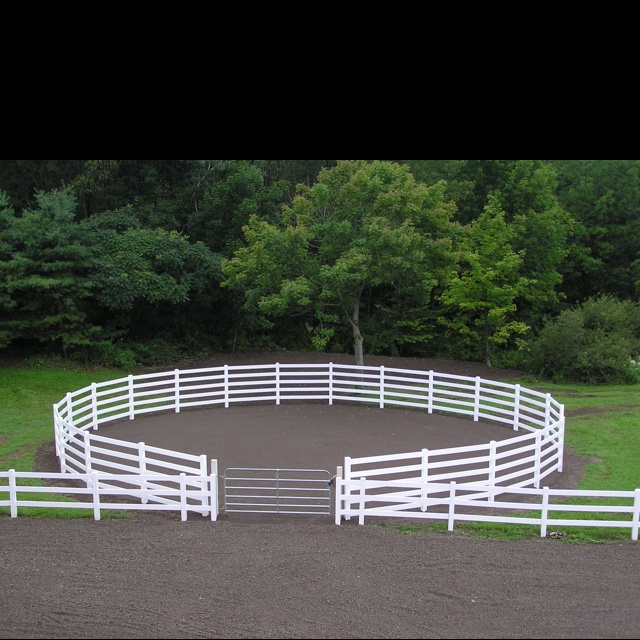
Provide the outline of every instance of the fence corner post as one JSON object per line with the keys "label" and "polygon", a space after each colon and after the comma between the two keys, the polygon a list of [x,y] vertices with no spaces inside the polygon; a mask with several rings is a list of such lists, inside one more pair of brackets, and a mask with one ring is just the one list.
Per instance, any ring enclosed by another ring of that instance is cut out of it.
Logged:
{"label": "fence corner post", "polygon": [[549,486],[543,487],[541,510],[541,532],[540,537],[546,537],[547,533],[548,519],[549,491]]}
{"label": "fence corner post", "polygon": [[640,489],[635,489],[634,494],[634,504],[632,524],[632,541],[638,541],[638,537],[640,521]]}

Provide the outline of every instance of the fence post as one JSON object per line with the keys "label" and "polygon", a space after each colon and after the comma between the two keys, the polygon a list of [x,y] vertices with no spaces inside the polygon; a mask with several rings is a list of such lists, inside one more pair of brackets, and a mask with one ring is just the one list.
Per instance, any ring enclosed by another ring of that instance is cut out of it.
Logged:
{"label": "fence post", "polygon": [[133,375],[129,373],[128,380],[128,386],[129,408],[129,416],[130,420],[134,420],[135,416],[134,405],[134,392]]}
{"label": "fence post", "polygon": [[180,373],[180,369],[176,368],[174,371],[174,397],[175,413],[180,413],[180,381],[179,377]]}
{"label": "fence post", "polygon": [[455,511],[456,483],[456,482],[452,480],[450,484],[449,501],[448,526],[448,531],[453,531],[454,527]]}
{"label": "fence post", "polygon": [[94,381],[91,385],[91,399],[92,417],[93,429],[96,430],[98,429],[97,406],[97,399],[96,384]]}
{"label": "fence post", "polygon": [[71,398],[71,393],[69,392],[66,394],[67,420],[69,423],[73,424],[73,408]]}
{"label": "fence post", "polygon": [[[85,431],[83,431],[84,447],[84,456],[85,468],[84,470],[86,474],[91,474],[93,470],[92,469],[92,464],[90,442],[90,435]],[[88,477],[86,478],[88,489],[92,486],[90,481]]]}
{"label": "fence post", "polygon": [[513,427],[514,431],[518,431],[519,429],[520,402],[520,384],[515,385],[514,401],[514,405],[513,418],[514,418]]}
{"label": "fence post", "polygon": [[[351,457],[346,456],[344,460],[344,476],[345,481],[351,481],[352,477],[351,464]],[[351,496],[351,483],[347,486],[349,487],[345,486],[345,489],[348,489],[348,493],[343,494]],[[345,519],[349,520],[351,517],[349,514],[345,515]],[[351,503],[349,500],[348,508],[351,509]]]}
{"label": "fence post", "polygon": [[277,362],[275,365],[275,372],[276,392],[276,405],[280,405],[280,363]]}
{"label": "fence post", "polygon": [[91,474],[92,478],[93,497],[94,517],[95,520],[100,520],[101,516],[100,507],[100,490],[97,471]]}
{"label": "fence post", "polygon": [[640,489],[635,489],[634,494],[634,507],[633,511],[632,524],[631,535],[633,541],[638,541],[639,526],[640,520]]}
{"label": "fence post", "polygon": [[10,469],[8,473],[9,493],[10,510],[10,514],[11,518],[16,518],[18,514],[17,493],[16,478],[15,473],[15,469]]}
{"label": "fence post", "polygon": [[429,379],[428,396],[428,413],[431,414],[433,413],[433,397],[434,393],[433,382],[433,370],[430,370],[428,374],[429,376],[428,381]]}
{"label": "fence post", "polygon": [[545,411],[545,427],[548,427],[550,423],[550,412],[551,398],[551,394],[547,392],[546,396]]}
{"label": "fence post", "polygon": [[338,465],[336,473],[334,487],[335,485],[335,510],[334,521],[336,525],[341,525],[342,501],[342,492],[343,488],[342,473],[342,467]]}
{"label": "fence post", "polygon": [[365,485],[366,481],[366,477],[360,477],[359,504],[359,516],[358,525],[364,525],[365,510],[366,496],[366,490]]}
{"label": "fence post", "polygon": [[54,426],[54,433],[55,451],[58,458],[60,457],[60,422],[57,413],[56,404],[53,404],[52,406]]}
{"label": "fence post", "polygon": [[218,513],[218,463],[217,459],[212,459],[210,463],[211,467],[210,484],[210,507],[211,505],[210,517],[211,521],[216,521]]}
{"label": "fence post", "polygon": [[560,435],[558,444],[559,458],[559,462],[558,471],[561,472],[563,471],[564,445],[564,437],[565,427],[566,421],[564,413],[564,403],[560,407],[560,412],[559,429]]}
{"label": "fence post", "polygon": [[180,475],[179,483],[180,485],[180,494],[181,516],[181,521],[187,521],[187,506],[186,483],[186,475],[183,471]]}
{"label": "fence post", "polygon": [[384,408],[384,389],[385,385],[384,374],[385,367],[382,365],[380,366],[379,383],[379,408]]}
{"label": "fence post", "polygon": [[[428,462],[429,458],[428,449],[422,449],[421,472],[421,483],[427,483],[429,478],[428,467]],[[423,484],[421,491],[421,501],[422,499],[421,509],[422,513],[427,511],[427,505],[428,491],[426,488],[426,484]]]}
{"label": "fence post", "polygon": [[548,519],[549,491],[549,486],[544,486],[542,495],[541,514],[541,537],[546,537],[547,533]]}
{"label": "fence post", "polygon": [[229,367],[225,363],[224,368],[224,386],[225,404],[225,408],[229,408]]}
{"label": "fence post", "polygon": [[481,380],[480,376],[476,376],[475,388],[474,397],[474,413],[473,417],[474,421],[478,421],[479,419],[480,400]]}
{"label": "fence post", "polygon": [[333,405],[333,364],[331,361],[329,364],[329,405]]}
{"label": "fence post", "polygon": [[542,435],[540,431],[536,431],[535,438],[535,456],[534,479],[534,485],[536,489],[540,489],[540,479],[541,457],[541,437]]}
{"label": "fence post", "polygon": [[[209,502],[209,498],[207,490],[208,485],[207,470],[207,457],[205,453],[200,456],[200,468],[201,488],[202,494],[201,503],[203,507],[207,508]],[[202,516],[206,515],[206,511],[203,511]]]}
{"label": "fence post", "polygon": [[[138,451],[139,465],[140,475],[144,477],[147,473],[146,458],[145,446],[144,442],[138,442]],[[141,490],[145,492],[141,497],[141,504],[148,504],[148,497],[147,493],[148,489],[148,485],[146,480],[142,480],[140,484]]]}
{"label": "fence post", "polygon": [[494,440],[490,440],[490,449],[489,472],[488,476],[489,490],[489,496],[491,503],[495,498],[495,492],[494,488],[495,482],[495,475],[497,452],[497,442]]}

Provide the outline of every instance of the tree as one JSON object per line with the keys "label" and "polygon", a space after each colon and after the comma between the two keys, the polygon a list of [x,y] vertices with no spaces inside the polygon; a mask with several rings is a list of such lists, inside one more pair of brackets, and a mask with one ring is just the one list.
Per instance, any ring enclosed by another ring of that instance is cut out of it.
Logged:
{"label": "tree", "polygon": [[340,326],[350,327],[356,364],[362,365],[364,360],[364,339],[361,329],[361,315],[366,292],[375,297],[388,288],[421,301],[429,298],[452,264],[451,245],[451,218],[454,207],[443,200],[444,182],[430,187],[415,181],[407,166],[388,162],[356,160],[340,162],[333,168],[322,169],[313,187],[300,184],[292,204],[283,206],[280,220],[274,225],[253,215],[244,229],[246,246],[237,250],[232,258],[223,262],[224,286],[238,287],[244,290],[247,309],[256,309],[268,319],[294,313],[306,318],[313,346],[319,350],[325,349]]}
{"label": "tree", "polygon": [[20,339],[28,341],[51,342],[58,343],[64,356],[70,346],[88,344],[99,329],[87,321],[90,300],[95,284],[92,277],[94,250],[89,235],[75,220],[76,201],[69,189],[36,194],[37,209],[25,209],[20,217],[8,205],[6,194],[0,194],[0,304],[2,311],[0,318],[0,346],[5,346]]}
{"label": "tree", "polygon": [[[219,282],[221,256],[214,254],[201,242],[191,243],[188,237],[176,231],[141,228],[137,218],[131,209],[127,209],[95,215],[86,224],[93,234],[94,242],[99,243],[101,251],[95,262],[95,303],[112,314],[111,326],[117,321],[128,330],[137,323],[144,325],[162,325],[173,324],[174,315],[182,305],[191,305],[195,314],[198,302],[211,298]],[[154,317],[153,322],[140,322],[141,317]],[[158,313],[160,305],[166,305],[165,313]]]}
{"label": "tree", "polygon": [[530,329],[526,324],[510,318],[516,311],[515,299],[530,285],[530,281],[520,275],[523,259],[523,254],[514,252],[511,246],[513,232],[507,224],[496,196],[489,196],[489,201],[482,214],[467,227],[467,233],[462,242],[462,262],[457,273],[452,276],[440,298],[441,302],[453,312],[449,317],[442,316],[441,321],[452,330],[464,336],[467,342],[474,342],[483,345],[485,363],[490,366],[492,345],[504,344],[512,334],[522,334]]}

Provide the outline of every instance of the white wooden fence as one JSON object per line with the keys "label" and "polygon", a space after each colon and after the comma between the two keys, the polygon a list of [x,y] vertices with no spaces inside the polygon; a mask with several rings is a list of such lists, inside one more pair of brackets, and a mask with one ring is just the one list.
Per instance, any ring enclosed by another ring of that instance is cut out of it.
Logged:
{"label": "white wooden fence", "polygon": [[[229,366],[134,375],[99,383],[69,393],[53,406],[55,443],[63,477],[72,477],[84,483],[94,509],[110,508],[99,497],[117,490],[121,509],[127,494],[135,500],[130,508],[174,509],[184,514],[193,510],[216,519],[219,507],[217,490],[205,456],[196,456],[102,437],[95,433],[101,424],[154,412],[173,411],[219,404],[229,407],[233,403],[315,400],[377,404],[380,408],[398,406],[465,415],[476,421],[489,420],[506,424],[519,434],[510,439],[480,445],[353,459],[348,457],[337,475],[335,521],[356,516],[363,523],[366,516],[441,518],[436,509],[446,507],[449,521],[469,519],[511,522],[509,517],[477,514],[485,507],[510,509],[509,503],[498,499],[502,494],[523,492],[543,502],[550,496],[582,496],[584,492],[559,493],[540,486],[543,479],[555,471],[562,471],[565,420],[564,407],[549,395],[525,387],[480,378],[384,367],[333,364],[276,364]],[[617,499],[632,499],[631,511],[620,509],[618,513],[631,513],[631,521],[596,526],[630,526],[633,539],[637,540],[638,504],[637,492],[614,492]],[[12,516],[20,506],[34,506],[17,498],[20,491],[11,482],[8,491],[0,485],[0,495],[11,494],[0,506],[10,506]],[[42,474],[1,473],[0,478],[23,478],[42,479]],[[547,505],[545,515],[535,520],[543,532],[551,521],[546,516],[556,506]],[[38,506],[66,506],[70,503],[38,502]],[[571,520],[571,524],[596,527],[586,520]],[[597,506],[588,510],[610,513],[610,508]],[[608,497],[610,492],[591,492],[589,496]],[[466,502],[476,512],[462,513]],[[530,508],[518,501],[518,509]],[[516,518],[517,523],[526,523],[526,519]],[[70,494],[66,487],[57,491]],[[123,485],[125,475],[130,489]]]}

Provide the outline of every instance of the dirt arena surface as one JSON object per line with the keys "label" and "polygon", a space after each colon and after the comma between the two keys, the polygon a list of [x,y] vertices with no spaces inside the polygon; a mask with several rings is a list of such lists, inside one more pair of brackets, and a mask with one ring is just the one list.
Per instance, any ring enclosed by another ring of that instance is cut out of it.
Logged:
{"label": "dirt arena surface", "polygon": [[[329,516],[221,515],[215,523],[194,513],[183,523],[176,514],[135,512],[124,519],[86,520],[0,518],[0,638],[607,638],[637,638],[640,627],[640,544],[633,542],[599,545],[575,545],[549,538],[515,542],[475,539],[456,532],[416,537],[402,534],[372,518],[362,527],[352,520],[337,526]],[[262,405],[186,411],[177,416],[165,414],[101,428],[102,434],[218,458],[221,471],[229,465],[336,469],[346,455],[359,456],[468,444],[511,436],[509,428],[440,416],[427,420],[422,412],[361,406],[283,403],[279,406]],[[365,364],[438,371],[509,381],[520,372],[490,369],[481,364],[434,360],[370,357]],[[270,353],[224,355],[201,362],[178,363],[178,368],[280,362],[352,362],[352,357],[321,354]],[[588,461],[566,448],[563,469],[544,482],[553,487],[576,487]],[[46,445],[37,459],[37,470],[59,470],[52,445]]]}

